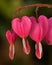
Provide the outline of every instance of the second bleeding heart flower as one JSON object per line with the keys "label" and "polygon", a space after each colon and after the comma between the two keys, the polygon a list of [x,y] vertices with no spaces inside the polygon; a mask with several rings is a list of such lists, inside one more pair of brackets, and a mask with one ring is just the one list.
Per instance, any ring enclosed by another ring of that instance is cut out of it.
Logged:
{"label": "second bleeding heart flower", "polygon": [[21,18],[16,18],[12,20],[12,28],[17,35],[22,38],[23,45],[23,49],[26,54],[29,54],[30,52],[30,46],[28,40],[25,39],[28,37],[31,27],[31,21],[29,17],[25,16],[24,16],[20,19]]}
{"label": "second bleeding heart flower", "polygon": [[38,59],[41,59],[43,54],[42,46],[41,42],[45,36],[48,30],[48,20],[46,16],[43,15],[39,16],[38,20],[37,21],[35,17],[30,17],[32,24],[31,33],[30,31],[30,36],[32,40],[36,41],[35,48],[35,54]]}

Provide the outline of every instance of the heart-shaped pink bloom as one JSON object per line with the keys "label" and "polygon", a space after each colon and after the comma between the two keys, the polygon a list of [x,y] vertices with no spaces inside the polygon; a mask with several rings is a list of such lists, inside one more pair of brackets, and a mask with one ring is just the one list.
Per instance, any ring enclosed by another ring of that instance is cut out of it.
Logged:
{"label": "heart-shaped pink bloom", "polygon": [[[42,49],[42,46],[40,42],[43,40],[43,38],[44,38],[48,30],[48,20],[47,17],[44,16],[44,15],[41,15],[41,16],[40,15],[37,21],[35,17],[30,17],[32,23],[32,27],[30,32],[30,36],[32,40],[36,41],[36,45],[38,45],[38,46],[36,46],[36,51],[35,51],[35,54],[37,56],[38,59],[41,59],[43,53],[43,51],[40,50]],[[40,44],[39,43],[40,43]],[[41,45],[41,46],[40,45]],[[41,47],[41,48],[40,47]],[[41,53],[40,53],[41,52]]]}
{"label": "heart-shaped pink bloom", "polygon": [[48,31],[45,37],[45,41],[46,41],[48,45],[52,45],[52,17],[48,19]]}
{"label": "heart-shaped pink bloom", "polygon": [[42,41],[43,33],[43,29],[42,25],[38,22],[38,24],[35,17],[30,17],[32,24],[32,25],[30,33],[30,37],[35,41],[38,43]]}
{"label": "heart-shaped pink bloom", "polygon": [[12,61],[14,58],[15,51],[14,44],[17,36],[16,35],[13,31],[8,30],[6,33],[6,37],[10,45],[9,50],[9,57]]}
{"label": "heart-shaped pink bloom", "polygon": [[[36,45],[35,45],[35,54],[38,59],[41,59],[42,56],[42,51],[41,51],[41,48],[40,48],[41,46],[40,45],[41,43],[40,42],[42,41],[42,36],[43,36],[43,29],[42,29],[42,25],[41,26],[39,22],[38,23],[36,22],[36,18],[35,17],[30,17],[31,21],[32,21],[32,28],[31,27],[30,36],[32,40],[36,41]],[[40,43],[40,44],[39,43]],[[40,53],[41,52],[41,53]]]}
{"label": "heart-shaped pink bloom", "polygon": [[29,34],[31,27],[31,20],[28,18],[30,17],[24,16],[20,19],[18,18],[13,19],[12,22],[12,27],[15,32],[18,36],[22,38],[26,38]]}
{"label": "heart-shaped pink bloom", "polygon": [[[28,37],[31,28],[31,21],[30,18],[26,16],[23,16],[20,20],[19,18],[16,18],[12,20],[12,27],[16,34],[23,39],[23,48],[24,48],[26,54],[29,54],[30,52],[29,51],[30,51],[30,47],[28,43],[26,43],[25,39]],[[26,46],[24,47],[24,45]],[[25,41],[25,44],[24,41]],[[29,47],[27,48],[27,47]],[[29,48],[29,49],[28,49]],[[27,52],[28,51],[28,52]]]}

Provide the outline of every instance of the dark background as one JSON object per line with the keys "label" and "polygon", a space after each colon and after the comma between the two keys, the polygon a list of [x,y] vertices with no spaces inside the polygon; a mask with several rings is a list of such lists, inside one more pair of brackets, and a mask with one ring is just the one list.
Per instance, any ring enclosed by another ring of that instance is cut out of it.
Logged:
{"label": "dark background", "polygon": [[[52,4],[52,0],[0,0],[0,65],[52,65],[52,46],[47,45],[45,42],[42,42],[44,55],[41,60],[38,60],[35,55],[34,50],[35,52],[34,48],[35,42],[33,41],[28,37],[29,42],[31,47],[31,51],[30,55],[28,55],[24,54],[23,50],[22,49],[22,43],[20,38],[17,38],[16,42],[15,43],[15,47],[16,51],[14,60],[12,62],[9,58],[8,55],[9,49],[8,51],[9,45],[9,44],[5,36],[6,31],[9,29],[11,29],[11,24],[12,16],[14,12],[16,9],[17,8],[24,5],[29,5],[33,4],[40,3]],[[27,9],[21,10],[23,11],[19,14],[18,15],[18,11],[16,15],[18,17],[20,17],[24,15],[31,16],[35,16],[35,8],[31,8]],[[45,8],[39,8],[38,15],[38,16],[42,14],[48,17],[48,18],[52,16],[52,9],[50,8],[51,9]]]}

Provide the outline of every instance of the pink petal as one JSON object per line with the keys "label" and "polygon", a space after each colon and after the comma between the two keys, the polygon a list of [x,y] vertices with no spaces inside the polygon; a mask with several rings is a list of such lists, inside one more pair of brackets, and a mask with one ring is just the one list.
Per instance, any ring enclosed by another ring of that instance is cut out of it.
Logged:
{"label": "pink petal", "polygon": [[52,17],[50,17],[48,21],[49,25],[49,28],[52,28]]}
{"label": "pink petal", "polygon": [[40,43],[36,43],[35,46],[35,54],[38,59],[41,59],[42,57],[43,52],[42,48],[42,44],[39,42]]}
{"label": "pink petal", "polygon": [[37,23],[34,27],[32,24],[32,28],[30,34],[31,39],[32,39],[37,42],[40,42],[42,39],[43,34],[42,36],[43,33],[42,26],[38,24]]}
{"label": "pink petal", "polygon": [[22,38],[27,37],[29,34],[31,27],[31,21],[27,16],[23,16],[21,19],[21,21],[19,18],[15,18],[12,22],[12,26],[13,30],[17,33],[16,34]]}
{"label": "pink petal", "polygon": [[30,19],[32,23],[31,29],[30,32],[31,34],[34,28],[35,28],[37,24],[36,19],[34,16],[31,16]]}
{"label": "pink petal", "polygon": [[14,45],[12,45],[14,44],[10,45],[9,50],[9,57],[12,61],[14,59],[15,49],[14,50]]}
{"label": "pink petal", "polygon": [[46,16],[42,15],[40,17],[39,15],[38,22],[42,25],[43,31],[43,39],[47,33],[48,29],[48,18]]}
{"label": "pink petal", "polygon": [[23,35],[21,29],[21,23],[20,25],[21,22],[19,18],[16,18],[12,20],[12,28],[15,32],[16,34],[22,37]]}
{"label": "pink petal", "polygon": [[37,21],[35,17],[33,16],[31,16],[30,19],[34,27],[36,25]]}
{"label": "pink petal", "polygon": [[30,52],[30,46],[28,40],[22,39],[23,47],[23,51],[28,55]]}
{"label": "pink petal", "polygon": [[15,41],[17,37],[15,33],[12,31],[8,30],[6,33],[6,37],[9,43],[10,44],[14,44]]}
{"label": "pink petal", "polygon": [[50,29],[46,36],[44,40],[46,41],[48,45],[52,45],[52,29]]}
{"label": "pink petal", "polygon": [[49,26],[48,27],[48,31],[44,39],[47,43],[48,45],[52,45],[52,17],[50,18],[49,18],[48,22]]}

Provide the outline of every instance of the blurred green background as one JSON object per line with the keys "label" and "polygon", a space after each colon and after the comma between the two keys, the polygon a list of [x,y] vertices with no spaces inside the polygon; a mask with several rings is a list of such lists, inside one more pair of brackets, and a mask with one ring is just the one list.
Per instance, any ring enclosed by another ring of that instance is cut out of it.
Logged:
{"label": "blurred green background", "polygon": [[[31,51],[30,55],[28,55],[24,54],[23,50],[22,49],[22,43],[20,38],[17,38],[16,42],[15,43],[15,47],[16,51],[14,60],[12,62],[9,58],[8,55],[9,49],[8,51],[9,46],[8,42],[5,36],[6,31],[9,29],[11,29],[11,24],[12,16],[14,12],[16,9],[17,8],[21,6],[34,4],[37,3],[41,3],[52,4],[52,0],[0,0],[0,65],[52,65],[52,46],[48,46],[45,42],[42,42],[44,54],[43,58],[40,60],[37,59],[34,52],[35,51],[34,48],[35,42],[33,41],[28,37],[29,42],[31,47]],[[18,11],[16,15],[18,17],[20,17],[24,15],[31,16],[35,16],[35,8],[30,8],[22,10],[22,11],[19,15]],[[43,14],[47,16],[48,18],[52,16],[52,9],[50,8],[51,9],[45,8],[39,8],[38,15],[39,15]]]}

